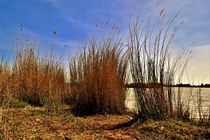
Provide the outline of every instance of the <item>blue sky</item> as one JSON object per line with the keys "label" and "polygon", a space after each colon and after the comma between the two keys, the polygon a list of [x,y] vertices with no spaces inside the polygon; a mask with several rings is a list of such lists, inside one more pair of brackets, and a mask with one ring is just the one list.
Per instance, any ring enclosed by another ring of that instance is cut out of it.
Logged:
{"label": "blue sky", "polygon": [[[209,76],[207,67],[209,63],[207,60],[201,60],[208,58],[203,58],[203,53],[210,44],[210,0],[139,0],[0,0],[0,56],[4,55],[9,59],[13,55],[15,46],[15,39],[19,33],[20,25],[23,25],[24,31],[23,30],[24,38],[33,42],[42,51],[47,51],[53,41],[55,44],[55,50],[59,53],[67,55],[65,56],[75,53],[78,48],[77,44],[86,41],[96,30],[96,25],[102,26],[108,21],[119,28],[121,34],[125,35],[128,29],[131,17],[138,15],[140,18],[145,19],[151,14],[151,11],[157,11],[160,9],[165,8],[166,13],[169,17],[175,15],[180,9],[181,11],[176,20],[177,23],[183,21],[185,21],[177,33],[173,44],[174,48],[191,47],[195,51],[199,50],[199,54],[195,53],[193,57],[205,62],[199,70],[194,63],[190,64],[189,70],[191,74],[191,77],[202,71]],[[57,34],[54,39],[53,32],[56,29]],[[68,51],[65,50],[64,45],[68,45]],[[156,5],[158,2],[158,8]],[[192,72],[197,71],[199,72]]]}

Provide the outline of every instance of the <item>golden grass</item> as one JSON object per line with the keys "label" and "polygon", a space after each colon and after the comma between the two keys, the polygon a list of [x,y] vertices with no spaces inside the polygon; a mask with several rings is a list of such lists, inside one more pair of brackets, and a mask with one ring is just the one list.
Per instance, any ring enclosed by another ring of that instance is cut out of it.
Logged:
{"label": "golden grass", "polygon": [[121,113],[124,111],[125,91],[124,85],[126,78],[127,66],[127,62],[126,55],[122,52],[124,51],[121,45],[121,41],[109,38],[105,38],[101,41],[95,40],[91,40],[87,48],[83,50],[83,51],[80,55],[75,57],[71,60],[69,65],[70,67],[70,81],[72,86],[71,89],[71,93],[74,101],[73,105],[76,112],[76,114],[95,114],[100,113],[98,114],[115,113]]}
{"label": "golden grass", "polygon": [[4,96],[4,99],[8,100],[8,98],[13,98],[30,103],[32,105],[40,106],[41,105],[46,105],[50,107],[54,107],[60,105],[63,101],[63,94],[65,94],[65,78],[64,69],[63,65],[61,61],[54,60],[54,58],[49,57],[41,60],[33,47],[26,47],[24,48],[17,48],[16,52],[15,59],[12,65],[12,70],[7,66],[5,62],[1,64],[1,71],[0,76],[1,78],[0,82],[1,88],[1,95]]}

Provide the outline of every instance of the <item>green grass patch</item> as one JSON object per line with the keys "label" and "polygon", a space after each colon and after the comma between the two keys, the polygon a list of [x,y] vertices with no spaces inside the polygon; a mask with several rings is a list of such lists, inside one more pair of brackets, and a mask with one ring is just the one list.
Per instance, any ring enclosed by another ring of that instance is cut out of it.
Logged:
{"label": "green grass patch", "polygon": [[26,108],[32,106],[28,103],[17,99],[11,98],[9,99],[5,99],[3,104],[5,104],[3,105],[9,108]]}

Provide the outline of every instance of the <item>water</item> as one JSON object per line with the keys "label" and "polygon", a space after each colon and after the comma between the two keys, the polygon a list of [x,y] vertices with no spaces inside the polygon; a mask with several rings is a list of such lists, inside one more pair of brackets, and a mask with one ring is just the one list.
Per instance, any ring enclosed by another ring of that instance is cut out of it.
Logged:
{"label": "water", "polygon": [[[180,88],[180,90],[181,100],[185,108],[189,107],[192,119],[193,118],[197,118],[199,117],[199,113],[198,106],[200,106],[202,115],[208,115],[210,110],[210,88]],[[128,88],[127,90],[127,94],[125,102],[125,104],[128,110],[136,112],[137,110],[137,105],[135,99],[134,89],[132,88]],[[177,89],[177,87],[173,87],[175,88],[172,88],[174,94],[173,97],[173,102],[175,106],[177,102],[178,87]],[[199,105],[199,100],[201,100],[202,104]],[[198,95],[200,94],[201,96]]]}

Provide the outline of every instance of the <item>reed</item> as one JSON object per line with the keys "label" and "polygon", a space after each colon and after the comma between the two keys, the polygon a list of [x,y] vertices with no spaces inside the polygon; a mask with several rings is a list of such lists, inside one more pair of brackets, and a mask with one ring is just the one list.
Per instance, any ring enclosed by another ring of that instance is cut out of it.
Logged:
{"label": "reed", "polygon": [[59,104],[62,103],[62,96],[65,92],[65,74],[63,65],[61,61],[59,60],[55,60],[55,57],[52,56],[41,59],[39,55],[36,52],[34,47],[33,47],[27,46],[29,47],[21,48],[17,48],[14,62],[12,67],[12,71],[13,79],[11,82],[12,84],[11,89],[10,91],[13,96],[18,99],[29,103],[36,106],[45,105],[52,107],[59,103]]}
{"label": "reed", "polygon": [[128,50],[129,54],[130,70],[132,77],[133,83],[148,84],[152,86],[149,88],[145,88],[144,86],[137,88],[135,88],[135,92],[138,105],[138,113],[141,118],[147,118],[162,119],[174,115],[174,110],[172,98],[173,93],[171,87],[175,82],[176,79],[180,80],[189,58],[189,52],[185,50],[176,57],[172,56],[171,51],[171,45],[177,30],[180,25],[174,27],[172,26],[176,16],[173,17],[166,21],[165,20],[165,15],[163,10],[161,10],[158,18],[153,23],[150,18],[146,23],[140,23],[136,21],[130,26],[129,33]]}
{"label": "reed", "polygon": [[71,92],[73,99],[73,106],[74,110],[77,115],[99,114],[114,113],[122,113],[125,109],[125,91],[124,84],[126,80],[127,64],[127,58],[123,48],[123,44],[121,40],[113,38],[111,37],[103,38],[102,40],[98,40],[94,39],[89,42],[84,50],[78,55],[72,58],[69,64],[70,68],[70,74]]}
{"label": "reed", "polygon": [[204,125],[205,125],[209,126],[210,124],[210,106],[205,108],[203,105],[204,105],[203,102],[204,99],[203,98],[201,94],[202,93],[202,89],[200,87],[197,91],[196,96],[196,101],[195,105],[196,103],[196,109],[195,111],[197,115],[196,117],[198,118],[192,118],[197,120],[199,124]]}
{"label": "reed", "polygon": [[0,99],[1,103],[2,103],[5,96],[8,96],[9,92],[8,94],[9,83],[8,82],[11,76],[11,70],[8,64],[8,63],[4,58],[3,56],[2,59],[0,63]]}

